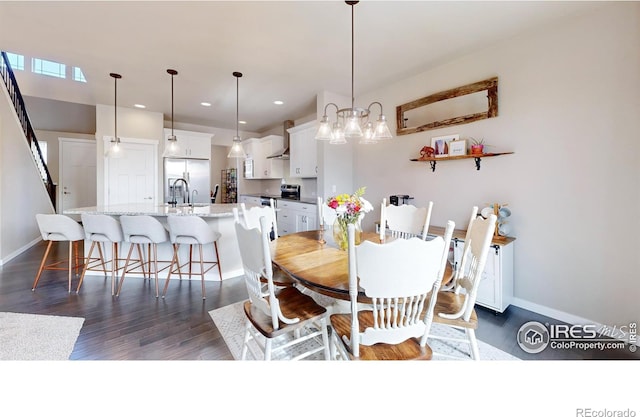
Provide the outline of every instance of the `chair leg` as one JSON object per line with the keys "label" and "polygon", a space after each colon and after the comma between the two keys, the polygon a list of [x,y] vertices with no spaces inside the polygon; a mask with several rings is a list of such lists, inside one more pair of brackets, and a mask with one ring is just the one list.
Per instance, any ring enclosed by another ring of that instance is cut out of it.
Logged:
{"label": "chair leg", "polygon": [[272,339],[270,338],[266,338],[265,345],[264,359],[265,361],[269,361],[271,360],[272,346]]}
{"label": "chair leg", "polygon": [[99,242],[97,243],[99,255],[101,262],[102,267],[104,272],[104,277],[107,278],[107,272],[105,258],[103,253],[101,244]]}
{"label": "chair leg", "polygon": [[[120,279],[116,294],[116,297],[120,297],[119,296],[127,270],[128,265],[129,266],[131,255],[135,244],[131,244],[128,253],[124,266],[122,275]],[[138,250],[140,254],[139,248],[138,246]]]}
{"label": "chair leg", "polygon": [[71,283],[72,279],[73,263],[73,242],[69,240],[68,257],[68,293],[71,293]]}
{"label": "chair leg", "polygon": [[112,255],[111,278],[111,290],[112,296],[115,295],[115,284],[116,278],[115,278],[118,267],[119,260],[118,257],[118,245],[115,241],[112,244]]}
{"label": "chair leg", "polygon": [[471,352],[472,359],[476,360],[480,360],[479,350],[475,333],[474,329],[466,328],[465,331],[469,340]]}
{"label": "chair leg", "polygon": [[168,274],[166,279],[162,297],[163,298],[165,297],[170,280],[173,269],[174,263],[177,263],[178,271],[180,275],[180,279],[181,278],[180,269],[180,265],[178,255],[178,251],[179,247],[177,244],[173,244],[173,255],[169,268]]}
{"label": "chair leg", "polygon": [[44,254],[38,271],[36,276],[32,287],[32,291],[35,291],[35,289],[38,283],[45,266],[47,257],[48,257],[53,241],[48,241],[48,244]]}
{"label": "chair leg", "polygon": [[199,244],[200,266],[201,283],[202,291],[202,299],[204,300],[206,299],[205,288],[204,276],[205,272],[204,267],[203,248],[203,244]]}
{"label": "chair leg", "polygon": [[[153,256],[154,272],[155,280],[156,298],[160,297],[159,296],[159,290],[158,273],[157,248],[157,244],[153,244]],[[149,279],[150,277],[150,269],[149,271]],[[151,260],[151,257],[147,259]]]}
{"label": "chair leg", "polygon": [[324,318],[320,320],[320,321],[322,336],[323,343],[324,347],[324,354],[325,360],[331,360],[332,356],[330,350],[330,345],[328,333],[327,320],[328,319]]}
{"label": "chair leg", "polygon": [[222,281],[222,275],[220,263],[220,259],[218,249],[217,242],[214,242],[214,246],[216,257],[218,272],[219,270],[220,281]]}
{"label": "chair leg", "polygon": [[[93,240],[86,260],[85,261],[85,265],[81,274],[79,281],[78,286],[76,290],[76,294],[78,294],[83,281],[91,259],[92,254],[97,242]],[[102,260],[102,251],[100,250],[100,246],[98,243],[98,248],[101,258],[101,262]],[[105,275],[106,277],[106,273],[105,271]]]}
{"label": "chair leg", "polygon": [[[145,266],[144,257],[141,245],[140,243],[136,244],[139,258],[141,266],[143,277],[145,280],[147,277],[147,275],[145,271]],[[147,259],[151,259],[150,256],[150,247],[149,249],[149,253]],[[149,270],[148,278],[150,278],[150,272]]]}
{"label": "chair leg", "polygon": [[250,339],[250,327],[252,324],[246,318],[245,323],[245,334],[242,351],[241,356],[241,360],[246,360],[246,356],[248,349],[248,343]]}
{"label": "chair leg", "polygon": [[193,245],[189,245],[189,280],[191,280],[192,272],[192,268],[193,262],[192,257]]}

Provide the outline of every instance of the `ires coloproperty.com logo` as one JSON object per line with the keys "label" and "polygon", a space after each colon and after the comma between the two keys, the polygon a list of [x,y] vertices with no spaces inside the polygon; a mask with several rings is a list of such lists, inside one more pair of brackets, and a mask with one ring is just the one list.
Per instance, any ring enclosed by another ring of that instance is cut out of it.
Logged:
{"label": "ires coloproperty.com logo", "polygon": [[605,326],[598,327],[594,324],[585,324],[577,325],[540,323],[536,321],[530,321],[521,326],[517,335],[517,342],[523,351],[534,354],[539,353],[549,347],[553,349],[575,349],[586,350],[595,349],[599,350],[624,349],[628,344],[628,348],[631,352],[635,352],[637,348],[637,323],[632,322],[627,325],[609,327]]}

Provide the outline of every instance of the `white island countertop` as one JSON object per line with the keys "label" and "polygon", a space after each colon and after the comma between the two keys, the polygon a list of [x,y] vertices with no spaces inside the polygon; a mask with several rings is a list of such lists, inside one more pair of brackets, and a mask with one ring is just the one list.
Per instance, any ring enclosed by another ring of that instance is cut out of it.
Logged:
{"label": "white island countertop", "polygon": [[239,204],[197,204],[193,207],[181,205],[174,207],[167,204],[154,205],[150,204],[138,203],[140,204],[120,204],[104,206],[97,206],[74,208],[64,210],[64,214],[104,214],[117,216],[122,215],[147,215],[161,217],[171,215],[193,215],[210,218],[233,217],[232,209],[237,207],[241,216],[241,209]]}

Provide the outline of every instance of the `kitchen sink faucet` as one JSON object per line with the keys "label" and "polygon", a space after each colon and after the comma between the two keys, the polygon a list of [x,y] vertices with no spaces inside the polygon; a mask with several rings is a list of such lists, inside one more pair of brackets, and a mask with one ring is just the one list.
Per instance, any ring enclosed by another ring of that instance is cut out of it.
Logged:
{"label": "kitchen sink faucet", "polygon": [[172,194],[172,198],[170,202],[169,200],[169,204],[174,207],[177,205],[176,197],[175,194],[176,184],[181,181],[184,183],[184,189],[182,189],[182,194],[183,202],[187,204],[189,204],[189,185],[187,180],[183,178],[179,178],[174,181],[172,186],[171,188]]}

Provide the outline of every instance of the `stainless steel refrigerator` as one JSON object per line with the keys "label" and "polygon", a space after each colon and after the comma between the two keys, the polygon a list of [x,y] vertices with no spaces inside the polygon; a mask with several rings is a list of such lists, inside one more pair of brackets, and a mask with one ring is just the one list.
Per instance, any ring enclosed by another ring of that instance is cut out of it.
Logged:
{"label": "stainless steel refrigerator", "polygon": [[[202,159],[174,158],[164,158],[164,202],[167,203],[172,200],[172,193],[175,192],[176,201],[179,204],[185,203],[186,189],[183,182],[179,181],[176,185],[175,190],[172,189],[177,178],[182,178],[187,181],[189,192],[189,199],[193,199],[192,203],[210,203],[211,182],[210,179],[210,161]],[[192,192],[196,189],[196,193]]]}

